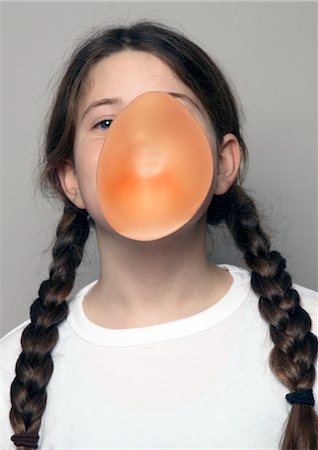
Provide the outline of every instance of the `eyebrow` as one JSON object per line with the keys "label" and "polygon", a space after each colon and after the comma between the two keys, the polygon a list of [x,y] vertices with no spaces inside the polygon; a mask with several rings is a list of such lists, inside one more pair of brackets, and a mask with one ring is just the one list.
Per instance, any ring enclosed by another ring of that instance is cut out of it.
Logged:
{"label": "eyebrow", "polygon": [[169,92],[169,94],[176,98],[180,98],[185,100],[192,104],[200,113],[201,111],[201,110],[197,103],[190,97],[188,95],[179,93],[171,92]]}
{"label": "eyebrow", "polygon": [[[92,102],[85,110],[82,116],[81,120],[83,120],[86,115],[93,109],[100,106],[105,105],[119,105],[123,103],[121,98],[117,97],[113,97],[115,98],[105,98]],[[179,93],[171,92],[165,92],[176,98],[179,98],[188,101],[193,106],[200,112],[202,112],[200,108],[194,100],[188,96],[189,95]]]}
{"label": "eyebrow", "polygon": [[86,115],[93,109],[100,106],[105,105],[117,105],[122,104],[122,100],[121,99],[116,97],[117,98],[104,98],[93,102],[87,107],[83,113],[81,120],[83,120]]}

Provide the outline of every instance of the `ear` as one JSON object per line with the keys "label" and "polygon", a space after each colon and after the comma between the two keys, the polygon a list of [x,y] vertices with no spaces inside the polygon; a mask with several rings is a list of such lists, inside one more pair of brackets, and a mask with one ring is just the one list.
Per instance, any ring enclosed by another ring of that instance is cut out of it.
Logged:
{"label": "ear", "polygon": [[74,166],[71,161],[64,161],[64,163],[57,168],[57,172],[59,179],[60,183],[65,194],[74,205],[81,209],[85,208],[79,189],[77,178]]}
{"label": "ear", "polygon": [[231,186],[236,179],[240,164],[240,146],[235,134],[229,133],[224,136],[218,152],[217,159],[217,177],[216,186],[214,194],[221,195],[225,193]]}

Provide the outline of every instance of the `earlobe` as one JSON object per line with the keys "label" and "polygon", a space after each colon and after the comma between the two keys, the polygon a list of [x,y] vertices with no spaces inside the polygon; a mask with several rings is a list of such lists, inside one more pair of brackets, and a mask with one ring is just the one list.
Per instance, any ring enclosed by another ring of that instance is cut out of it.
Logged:
{"label": "earlobe", "polygon": [[70,161],[64,161],[64,163],[57,168],[57,172],[60,183],[65,194],[72,203],[76,206],[81,209],[85,208],[79,189],[77,178],[74,166]]}
{"label": "earlobe", "polygon": [[240,164],[240,146],[235,134],[229,133],[224,136],[218,152],[217,159],[217,177],[216,186],[214,194],[221,195],[228,191],[228,190],[234,182],[237,176],[239,170]]}

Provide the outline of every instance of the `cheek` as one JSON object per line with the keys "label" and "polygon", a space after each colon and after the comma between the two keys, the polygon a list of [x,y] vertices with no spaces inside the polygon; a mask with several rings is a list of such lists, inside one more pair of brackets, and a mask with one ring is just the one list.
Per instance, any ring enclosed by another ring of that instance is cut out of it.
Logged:
{"label": "cheek", "polygon": [[75,166],[79,188],[81,195],[87,210],[89,211],[92,207],[95,209],[95,204],[97,204],[96,183],[97,166],[99,157],[103,142],[103,139],[99,139],[94,141],[85,141],[77,142],[74,148],[74,152]]}
{"label": "cheek", "polygon": [[217,141],[213,127],[208,116],[204,116],[200,114],[196,111],[192,111],[192,113],[196,118],[198,122],[199,122],[205,133],[209,142],[212,156],[213,160],[213,165],[214,169],[213,180],[212,187],[214,182],[215,184],[215,180],[217,173],[217,148],[218,146]]}
{"label": "cheek", "polygon": [[104,136],[91,140],[79,140],[75,141],[74,150],[74,159],[77,178],[79,188],[83,202],[88,213],[92,218],[94,220],[95,224],[109,232],[113,232],[113,230],[103,217],[99,203],[96,186],[96,178],[98,162],[104,140]]}
{"label": "cheek", "polygon": [[83,202],[87,211],[94,221],[96,225],[98,225],[106,231],[113,231],[109,224],[105,220],[102,214],[98,199],[96,184],[97,165],[103,144],[105,136],[101,136],[94,139],[84,139],[77,138],[74,143],[74,161],[78,185]]}

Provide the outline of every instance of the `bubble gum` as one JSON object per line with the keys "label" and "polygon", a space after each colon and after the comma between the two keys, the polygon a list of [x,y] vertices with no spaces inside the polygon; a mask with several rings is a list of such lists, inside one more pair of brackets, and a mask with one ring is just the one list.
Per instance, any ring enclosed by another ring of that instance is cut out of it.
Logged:
{"label": "bubble gum", "polygon": [[97,166],[97,193],[101,210],[108,224],[118,233],[128,238],[143,241],[155,240],[166,236],[176,231],[189,221],[199,209],[210,189],[213,173],[213,164],[212,153],[206,134],[197,120],[179,100],[164,92],[146,92],[129,103],[114,120],[106,134]]}

